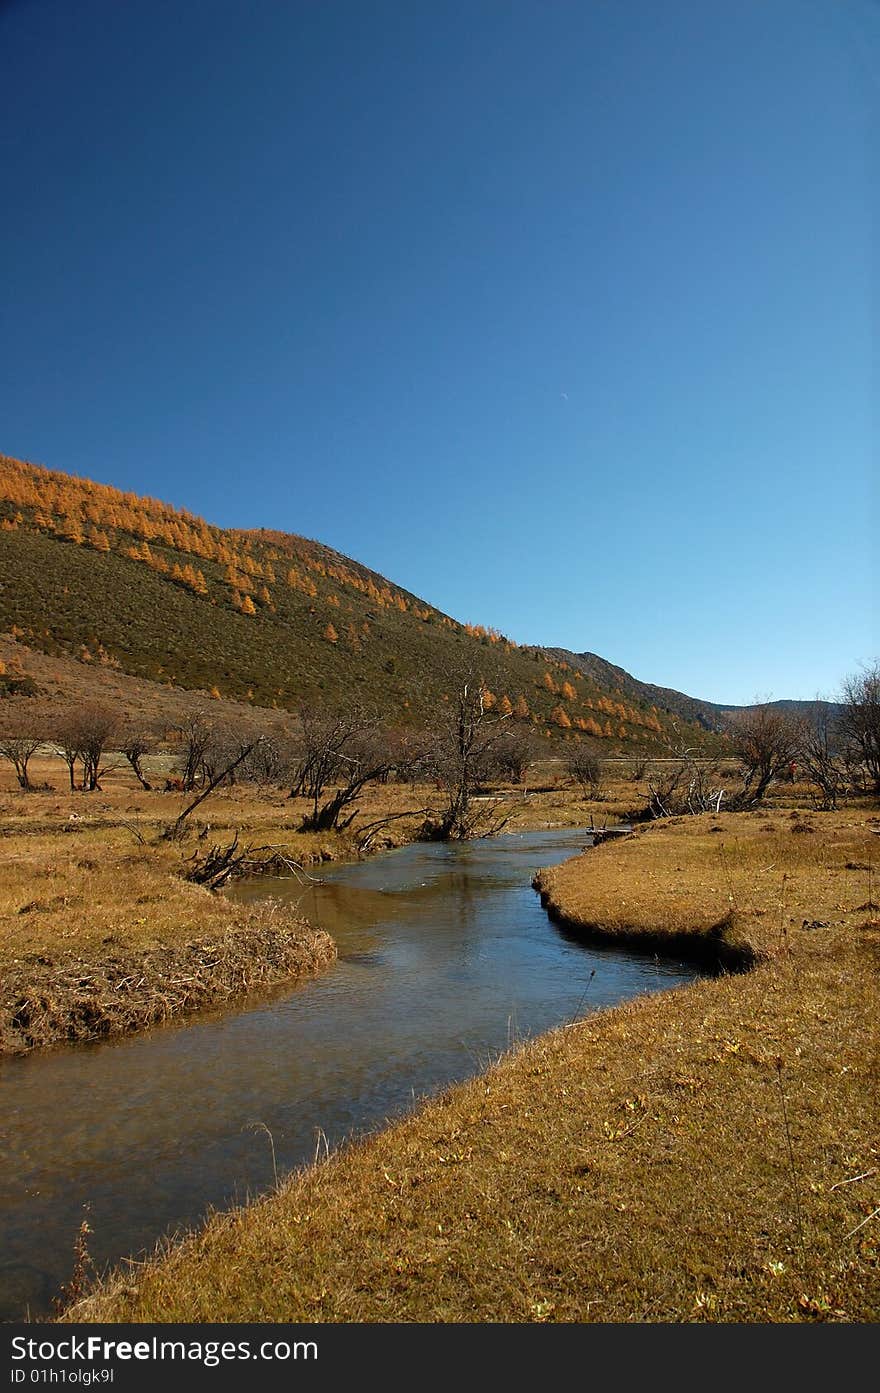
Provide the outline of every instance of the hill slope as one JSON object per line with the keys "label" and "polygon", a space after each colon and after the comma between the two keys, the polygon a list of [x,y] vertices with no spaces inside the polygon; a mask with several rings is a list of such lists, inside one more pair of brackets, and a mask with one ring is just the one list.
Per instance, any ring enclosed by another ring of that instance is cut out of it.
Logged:
{"label": "hill slope", "polygon": [[628,675],[606,663],[598,675],[539,648],[521,648],[493,630],[460,623],[392,582],[321,544],[281,532],[223,530],[163,503],[0,456],[0,630],[49,654],[64,654],[157,682],[290,710],[305,701],[336,708],[356,699],[379,710],[390,723],[424,720],[452,690],[458,672],[477,670],[502,711],[556,735],[589,735],[611,748],[651,749],[668,734],[673,721],[648,697],[621,681]]}

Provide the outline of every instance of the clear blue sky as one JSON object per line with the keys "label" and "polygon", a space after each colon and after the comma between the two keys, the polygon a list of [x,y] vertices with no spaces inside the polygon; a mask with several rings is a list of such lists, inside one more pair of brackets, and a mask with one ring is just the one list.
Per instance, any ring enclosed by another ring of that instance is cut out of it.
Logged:
{"label": "clear blue sky", "polygon": [[279,527],[316,538],[370,565],[459,618],[493,625],[518,640],[594,650],[642,677],[718,701],[816,695],[877,654],[877,373],[880,8],[870,0],[296,0],[22,0],[0,6],[2,213],[0,220],[0,451],[182,504],[220,525]]}

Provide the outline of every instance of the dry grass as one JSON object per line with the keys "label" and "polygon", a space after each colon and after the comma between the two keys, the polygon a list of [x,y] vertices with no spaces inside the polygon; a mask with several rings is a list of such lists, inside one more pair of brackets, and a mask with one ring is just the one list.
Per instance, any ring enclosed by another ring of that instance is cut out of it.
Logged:
{"label": "dry grass", "polygon": [[[599,846],[577,860],[541,873],[538,886],[549,908],[589,936],[611,942],[635,941],[682,948],[689,940],[696,951],[728,948],[748,956],[773,954],[790,946],[819,919],[841,924],[859,880],[847,866],[877,855],[878,846],[861,813],[829,815],[790,809],[672,819],[644,825],[631,837]],[[867,899],[866,871],[858,891]]]}
{"label": "dry grass", "polygon": [[877,983],[880,919],[867,901],[868,865],[876,862],[877,842],[866,816],[815,816],[807,833],[777,815],[681,821],[579,857],[549,878],[557,911],[582,924],[610,929],[704,933],[729,916],[761,960],[756,970],[639,1000],[544,1036],[393,1128],[293,1177],[263,1201],[221,1216],[144,1267],[114,1276],[69,1314],[79,1321],[870,1321],[880,1316]]}
{"label": "dry grass", "polygon": [[275,809],[252,797],[214,800],[204,811],[223,810],[204,843],[195,834],[180,846],[161,841],[158,833],[185,806],[179,797],[133,790],[121,773],[108,780],[102,795],[7,793],[0,806],[3,819],[2,862],[0,869],[0,1052],[19,1052],[62,1041],[95,1039],[140,1029],[176,1015],[316,970],[336,955],[331,940],[272,904],[240,906],[182,878],[186,858],[242,828],[242,841],[280,842],[300,861],[313,861],[330,852],[317,838],[288,836]]}
{"label": "dry grass", "polygon": [[280,905],[266,902],[251,908],[230,907],[216,932],[190,937],[178,933],[168,945],[139,946],[122,934],[103,940],[103,951],[84,955],[70,948],[47,955],[26,955],[3,964],[0,994],[0,1052],[20,1053],[49,1044],[100,1039],[135,1031],[259,988],[263,989],[313,973],[336,957],[335,945],[328,935],[292,918]]}
{"label": "dry grass", "polygon": [[85,663],[64,653],[48,654],[0,633],[0,660],[8,671],[15,671],[19,665],[38,685],[40,696],[28,699],[28,708],[39,712],[41,722],[49,728],[52,717],[69,713],[71,707],[93,702],[111,707],[121,717],[146,726],[170,729],[194,710],[202,710],[215,721],[234,727],[243,723],[247,727],[255,725],[270,732],[290,723],[290,712],[257,706],[253,703],[224,697],[214,698],[205,690],[181,688],[138,677],[99,662]]}

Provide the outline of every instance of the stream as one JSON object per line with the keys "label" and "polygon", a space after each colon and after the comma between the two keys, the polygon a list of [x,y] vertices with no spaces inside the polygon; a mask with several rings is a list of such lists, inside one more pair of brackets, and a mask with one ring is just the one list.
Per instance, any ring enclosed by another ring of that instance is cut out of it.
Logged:
{"label": "stream", "polygon": [[476,1073],[518,1041],[636,994],[685,984],[700,973],[697,967],[645,954],[587,947],[551,923],[529,881],[537,868],[563,861],[586,846],[587,832],[565,829],[517,834],[455,845],[417,844],[356,864],[317,869],[317,885],[275,878],[241,884],[232,892],[241,900],[271,895],[293,902],[301,915],[330,932],[338,944],[339,961],[302,985],[125,1039],[0,1060],[0,1320],[44,1315],[72,1270],[74,1242],[83,1217],[90,1223],[89,1252],[98,1267],[151,1250],[159,1237],[197,1223],[209,1207],[227,1207],[273,1185],[272,1143],[279,1176],[350,1137],[379,1127],[450,1083]]}

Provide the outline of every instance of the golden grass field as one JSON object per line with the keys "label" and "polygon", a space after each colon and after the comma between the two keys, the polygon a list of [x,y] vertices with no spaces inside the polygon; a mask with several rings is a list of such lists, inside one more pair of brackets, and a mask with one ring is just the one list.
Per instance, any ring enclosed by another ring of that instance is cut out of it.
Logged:
{"label": "golden grass field", "polygon": [[725,934],[749,950],[757,966],[607,1010],[537,1039],[386,1131],[350,1146],[282,1182],[277,1191],[244,1208],[213,1216],[202,1229],[138,1267],[111,1275],[67,1313],[76,1321],[604,1321],[873,1321],[880,1315],[880,1134],[877,1017],[880,938],[876,869],[880,818],[864,807],[823,814],[775,806],[757,814],[677,819],[583,854],[543,877],[555,913],[586,933],[662,936]]}

